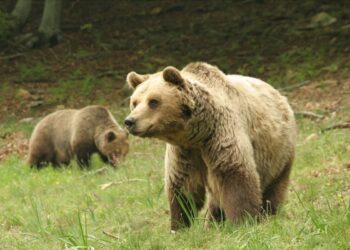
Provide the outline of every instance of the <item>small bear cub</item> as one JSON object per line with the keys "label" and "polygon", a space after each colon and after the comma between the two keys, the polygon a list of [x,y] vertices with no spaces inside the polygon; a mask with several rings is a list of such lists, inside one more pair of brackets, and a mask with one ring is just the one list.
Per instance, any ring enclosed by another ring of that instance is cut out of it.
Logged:
{"label": "small bear cub", "polygon": [[128,133],[123,129],[119,125],[108,110],[101,106],[94,105],[79,109],[70,109],[60,110],[50,114],[43,118],[36,126],[32,134],[29,145],[28,165],[39,168],[51,162],[53,166],[68,165],[75,156],[80,167],[89,167],[91,155],[96,152],[105,163],[109,163],[115,168],[119,159],[125,157],[129,150]]}

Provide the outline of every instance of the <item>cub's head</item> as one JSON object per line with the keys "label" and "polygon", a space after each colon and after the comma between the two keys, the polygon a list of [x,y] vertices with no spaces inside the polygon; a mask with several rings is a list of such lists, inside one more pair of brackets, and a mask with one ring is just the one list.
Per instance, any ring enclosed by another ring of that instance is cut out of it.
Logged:
{"label": "cub's head", "polygon": [[95,139],[96,145],[100,153],[105,156],[106,160],[115,168],[119,160],[125,157],[129,150],[128,136],[128,132],[120,128],[110,128],[110,129],[103,131],[97,135]]}
{"label": "cub's head", "polygon": [[152,75],[141,75],[134,72],[130,72],[127,77],[127,81],[129,85],[134,91],[130,99],[130,106],[131,112],[124,121],[127,128],[131,134],[142,137],[154,137],[166,140],[177,136],[179,132],[183,131],[187,122],[191,117],[194,103],[189,94],[188,87],[188,81],[181,75],[180,71],[173,67],[167,67],[161,72],[156,73]]}

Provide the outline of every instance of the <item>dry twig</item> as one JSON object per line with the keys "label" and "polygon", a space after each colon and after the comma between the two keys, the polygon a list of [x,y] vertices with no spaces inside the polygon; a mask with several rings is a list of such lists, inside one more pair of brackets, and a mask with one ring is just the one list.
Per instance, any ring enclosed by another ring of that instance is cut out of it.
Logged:
{"label": "dry twig", "polygon": [[301,116],[305,118],[316,119],[321,119],[325,116],[319,114],[313,113],[315,112],[305,111],[299,111],[295,112],[296,117],[297,116]]}
{"label": "dry twig", "polygon": [[321,132],[323,132],[335,129],[349,129],[350,127],[350,122],[347,122],[343,123],[339,123],[326,128],[321,130]]}
{"label": "dry twig", "polygon": [[146,180],[142,179],[127,179],[129,180],[121,181],[115,181],[103,184],[100,185],[101,190],[107,189],[108,188],[112,186],[126,183],[131,182],[146,182]]}
{"label": "dry twig", "polygon": [[281,88],[277,89],[280,91],[290,91],[308,84],[312,82],[308,80],[307,80],[305,81],[304,81],[300,83],[293,85],[288,86]]}
{"label": "dry twig", "polygon": [[104,230],[102,232],[106,235],[110,237],[115,239],[120,240],[120,237],[112,234]]}

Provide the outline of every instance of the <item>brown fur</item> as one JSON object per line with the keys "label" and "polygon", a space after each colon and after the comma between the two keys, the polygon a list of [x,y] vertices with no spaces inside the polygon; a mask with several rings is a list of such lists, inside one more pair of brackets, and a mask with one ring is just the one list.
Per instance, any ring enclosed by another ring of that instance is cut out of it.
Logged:
{"label": "brown fur", "polygon": [[[130,104],[131,112],[127,119],[131,119],[135,122],[128,129],[132,134],[143,137],[155,137],[167,142],[165,162],[165,181],[171,212],[171,229],[175,230],[184,225],[189,225],[190,218],[186,215],[194,216],[193,206],[184,205],[193,200],[198,210],[203,206],[206,189],[209,197],[208,221],[225,219],[233,223],[241,220],[247,213],[255,217],[262,211],[274,213],[283,200],[286,192],[290,171],[294,156],[296,135],[296,127],[293,113],[285,97],[281,96],[273,87],[258,79],[235,75],[226,75],[216,67],[205,63],[192,63],[180,71],[173,67],[167,67],[164,71],[149,75],[142,82],[134,81],[139,84],[133,84],[133,77],[128,76],[129,85],[135,87]],[[137,79],[143,79],[142,75],[137,75]],[[157,106],[153,105],[153,100],[157,100]]]}
{"label": "brown fur", "polygon": [[126,132],[119,126],[111,114],[107,109],[101,106],[88,106],[80,110],[70,109],[57,111],[47,116],[36,125],[30,140],[28,161],[29,165],[39,167],[48,163],[51,163],[56,166],[63,164],[67,165],[75,155],[80,166],[89,166],[91,154],[98,153],[103,161],[115,165],[115,160],[121,157],[125,157],[128,152],[129,146]]}

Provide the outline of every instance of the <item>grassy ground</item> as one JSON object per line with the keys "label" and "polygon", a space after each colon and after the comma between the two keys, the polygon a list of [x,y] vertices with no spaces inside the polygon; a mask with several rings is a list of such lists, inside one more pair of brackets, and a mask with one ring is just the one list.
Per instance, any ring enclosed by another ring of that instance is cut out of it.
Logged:
{"label": "grassy ground", "polygon": [[[240,226],[215,225],[209,230],[203,229],[203,211],[192,228],[171,235],[169,231],[169,213],[163,186],[163,168],[164,146],[161,142],[131,137],[131,152],[117,171],[105,166],[95,157],[92,171],[80,171],[75,164],[70,168],[58,170],[47,168],[41,171],[31,171],[21,158],[15,155],[10,156],[0,163],[0,198],[2,202],[0,209],[0,245],[2,249],[61,249],[65,247],[93,247],[97,249],[269,249],[348,249],[350,232],[350,172],[345,163],[350,163],[350,134],[344,130],[335,130],[323,133],[316,133],[323,127],[331,124],[330,120],[322,123],[299,119],[299,139],[288,199],[276,217],[271,217],[261,223],[249,222]],[[3,129],[10,131],[29,131],[35,124],[19,127],[13,124],[3,124]],[[121,118],[127,110],[121,110],[115,115]],[[314,133],[318,134],[309,138]]]}

